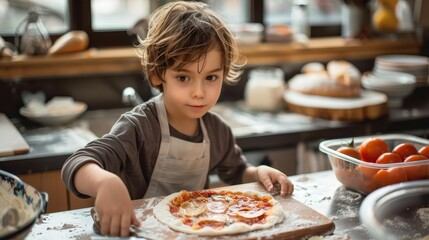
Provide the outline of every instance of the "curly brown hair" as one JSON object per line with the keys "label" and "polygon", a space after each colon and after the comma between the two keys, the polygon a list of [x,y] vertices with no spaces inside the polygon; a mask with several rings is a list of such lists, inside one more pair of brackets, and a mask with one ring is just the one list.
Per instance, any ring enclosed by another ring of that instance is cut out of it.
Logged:
{"label": "curly brown hair", "polygon": [[166,69],[172,67],[177,64],[177,68],[181,68],[188,64],[203,59],[206,54],[215,47],[219,46],[223,54],[224,78],[226,83],[232,84],[238,81],[246,61],[245,57],[240,54],[234,36],[227,26],[215,12],[209,8],[207,4],[196,2],[176,1],[165,4],[154,12],[149,20],[148,31],[145,39],[139,39],[139,53],[143,67],[143,71],[148,78],[151,84],[150,78],[154,73],[162,80]]}

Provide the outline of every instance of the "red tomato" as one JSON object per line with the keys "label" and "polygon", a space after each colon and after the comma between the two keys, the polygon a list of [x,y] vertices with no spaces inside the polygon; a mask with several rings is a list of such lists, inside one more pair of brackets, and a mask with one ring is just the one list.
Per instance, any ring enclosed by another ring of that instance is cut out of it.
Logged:
{"label": "red tomato", "polygon": [[358,150],[352,147],[344,146],[341,147],[336,150],[341,153],[352,157],[360,160],[361,159],[360,154]]}
{"label": "red tomato", "polygon": [[[416,166],[412,166],[406,167],[404,168],[407,173],[408,179],[411,180],[415,180],[424,179],[428,177],[429,175],[429,168],[427,164],[426,165]],[[428,158],[422,155],[416,154],[417,155],[412,155],[406,158],[404,162],[410,162],[423,160],[427,160]]]}
{"label": "red tomato", "polygon": [[417,154],[417,150],[415,146],[409,143],[404,143],[397,145],[392,151],[392,152],[398,154],[401,158],[403,162],[408,156],[412,155]]}
{"label": "red tomato", "polygon": [[378,173],[373,176],[374,183],[381,187],[393,184],[407,181],[407,174],[403,168],[396,167],[394,168],[389,168],[388,170],[382,169],[377,172]]}
{"label": "red tomato", "polygon": [[418,152],[418,153],[427,157],[428,159],[429,157],[429,145],[428,145],[421,147]]}
{"label": "red tomato", "polygon": [[356,169],[364,179],[372,179],[372,177],[380,170],[377,168],[373,168],[361,165],[358,165],[356,168]]}
{"label": "red tomato", "polygon": [[378,157],[376,161],[377,164],[385,164],[394,163],[398,163],[402,162],[401,156],[395,153],[389,152],[385,152]]}
{"label": "red tomato", "polygon": [[385,141],[379,138],[374,137],[376,138],[369,138],[364,141],[360,146],[359,148],[359,152],[363,161],[370,162],[376,162],[377,158],[382,154],[389,151],[388,147]]}

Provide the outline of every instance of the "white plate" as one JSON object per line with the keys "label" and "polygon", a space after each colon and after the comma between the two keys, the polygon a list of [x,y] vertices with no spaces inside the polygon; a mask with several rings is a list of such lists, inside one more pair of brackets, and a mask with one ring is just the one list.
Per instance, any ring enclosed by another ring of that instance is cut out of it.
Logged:
{"label": "white plate", "polygon": [[367,72],[365,73],[364,73],[361,80],[363,85],[382,86],[388,87],[399,88],[414,87],[416,82],[416,78],[414,75],[405,73],[377,73]]}
{"label": "white plate", "polygon": [[376,91],[364,90],[361,91],[361,96],[358,98],[341,98],[321,96],[304,94],[291,90],[286,90],[283,96],[284,100],[289,103],[305,107],[327,108],[330,109],[352,109],[365,107],[367,106],[381,104],[387,102],[387,96],[384,94]]}
{"label": "white plate", "polygon": [[31,120],[39,123],[45,125],[51,126],[60,125],[68,123],[72,121],[78,117],[87,110],[87,104],[82,102],[75,102],[74,107],[65,109],[61,111],[56,111],[51,113],[45,114],[39,114],[36,112],[32,111],[25,107],[20,108],[20,114],[25,117]]}
{"label": "white plate", "polygon": [[377,64],[394,67],[422,67],[426,66],[426,68],[429,64],[429,58],[427,57],[416,55],[384,55],[380,56],[377,56],[375,60]]}

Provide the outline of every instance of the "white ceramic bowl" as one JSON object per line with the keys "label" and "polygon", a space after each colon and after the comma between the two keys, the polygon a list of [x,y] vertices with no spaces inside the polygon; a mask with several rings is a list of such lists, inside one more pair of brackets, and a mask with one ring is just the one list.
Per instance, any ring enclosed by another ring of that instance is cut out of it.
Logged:
{"label": "white ceramic bowl", "polygon": [[264,27],[262,24],[258,23],[244,23],[240,24],[231,24],[229,25],[231,30],[235,36],[238,43],[241,44],[254,44],[261,43],[263,39],[264,33]]}
{"label": "white ceramic bowl", "polygon": [[414,75],[406,73],[384,74],[368,72],[363,74],[361,81],[364,88],[377,91],[384,93],[388,96],[388,105],[392,107],[397,107],[401,105],[403,99],[411,94],[414,90],[416,86],[416,78]]}
{"label": "white ceramic bowl", "polygon": [[4,211],[5,205],[11,208],[11,205],[17,209],[19,217],[18,225],[14,227],[9,226],[4,228],[0,225],[0,239],[23,239],[27,236],[38,217],[45,211],[47,200],[47,194],[38,192],[35,188],[23,182],[13,174],[0,170],[0,210]]}
{"label": "white ceramic bowl", "polygon": [[363,201],[359,211],[360,220],[364,226],[373,237],[378,240],[419,239],[427,239],[429,236],[429,180],[420,180],[418,181],[406,182],[387,186],[379,189],[368,195]]}
{"label": "white ceramic bowl", "polygon": [[39,123],[45,125],[51,126],[55,126],[64,124],[68,123],[72,121],[78,117],[87,110],[87,104],[80,102],[75,102],[75,105],[71,108],[64,109],[60,111],[51,112],[45,113],[38,113],[31,110],[25,107],[20,108],[20,114],[25,117],[31,120]]}

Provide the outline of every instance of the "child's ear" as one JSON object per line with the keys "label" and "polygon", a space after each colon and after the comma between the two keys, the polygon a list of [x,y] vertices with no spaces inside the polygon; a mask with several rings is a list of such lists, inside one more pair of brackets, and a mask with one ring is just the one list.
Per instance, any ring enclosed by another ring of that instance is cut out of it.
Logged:
{"label": "child's ear", "polygon": [[158,88],[162,85],[162,81],[157,74],[151,74],[149,78],[149,80],[152,86]]}

